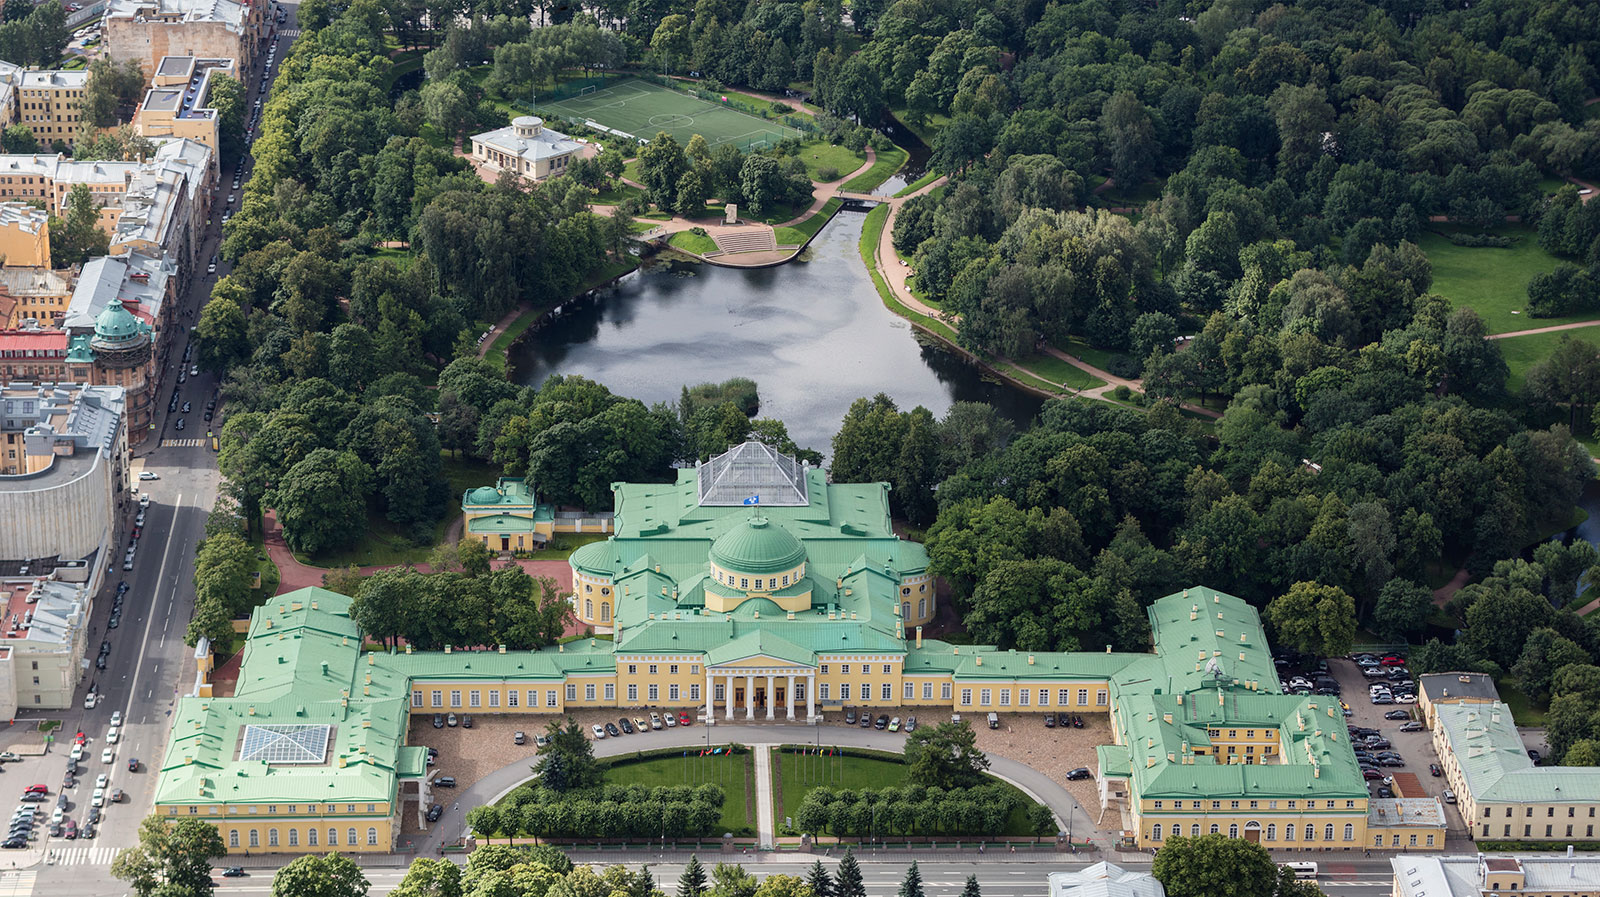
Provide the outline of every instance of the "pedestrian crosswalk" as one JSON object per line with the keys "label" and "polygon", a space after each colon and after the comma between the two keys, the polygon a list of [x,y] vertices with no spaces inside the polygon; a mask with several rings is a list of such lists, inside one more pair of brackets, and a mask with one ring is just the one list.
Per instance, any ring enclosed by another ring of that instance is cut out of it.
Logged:
{"label": "pedestrian crosswalk", "polygon": [[[66,847],[51,849],[55,864],[64,866],[81,865],[109,865],[113,860],[118,848],[110,847]],[[9,897],[4,891],[0,891],[0,897]]]}
{"label": "pedestrian crosswalk", "polygon": [[36,877],[36,871],[27,871],[7,870],[0,873],[0,897],[31,897]]}
{"label": "pedestrian crosswalk", "polygon": [[299,28],[289,28],[278,32],[278,36],[281,38],[289,38],[291,39],[299,36],[301,32]]}
{"label": "pedestrian crosswalk", "polygon": [[165,448],[184,447],[199,447],[205,444],[204,438],[166,438],[161,441],[161,447]]}

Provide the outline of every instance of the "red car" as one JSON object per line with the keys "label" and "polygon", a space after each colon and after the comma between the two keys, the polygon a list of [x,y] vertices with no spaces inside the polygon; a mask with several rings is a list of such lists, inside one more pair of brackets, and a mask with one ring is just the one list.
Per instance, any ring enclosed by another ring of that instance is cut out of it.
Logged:
{"label": "red car", "polygon": [[1393,667],[1405,665],[1406,661],[1404,657],[1396,655],[1387,655],[1381,659],[1381,666]]}
{"label": "red car", "polygon": [[48,794],[50,792],[45,784],[32,784],[27,787],[24,793]]}
{"label": "red car", "polygon": [[1383,773],[1377,769],[1369,767],[1362,767],[1363,778],[1366,780],[1375,780],[1383,778]]}
{"label": "red car", "polygon": [[691,725],[691,716],[685,711],[679,713],[678,722],[680,726],[686,727]]}

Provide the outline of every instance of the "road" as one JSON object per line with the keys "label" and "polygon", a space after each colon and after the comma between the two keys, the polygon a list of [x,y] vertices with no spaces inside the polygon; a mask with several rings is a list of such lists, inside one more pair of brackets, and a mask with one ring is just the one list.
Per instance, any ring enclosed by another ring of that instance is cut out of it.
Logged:
{"label": "road", "polygon": [[[70,710],[19,713],[18,733],[23,719],[61,719],[63,736],[44,756],[9,765],[12,782],[45,783],[54,791],[63,781],[66,748],[77,730],[88,735],[86,762],[80,764],[79,784],[68,792],[70,819],[84,820],[96,774],[109,773],[111,786],[126,790],[126,802],[106,807],[98,838],[75,841],[42,837],[38,849],[0,857],[0,870],[33,862],[34,888],[48,893],[119,894],[123,886],[109,877],[109,865],[116,850],[137,843],[137,825],[149,812],[163,755],[177,696],[192,688],[192,651],[182,641],[194,607],[193,558],[218,490],[219,479],[203,416],[205,403],[216,394],[217,384],[205,371],[177,383],[187,366],[183,353],[216,278],[226,273],[226,263],[213,275],[199,270],[170,313],[172,342],[157,396],[156,432],[135,453],[137,465],[160,478],[136,484],[152,497],[133,571],[114,570],[95,602],[88,645],[93,654],[104,639],[113,645],[105,671],[89,670]],[[249,157],[221,171],[202,259],[217,253],[221,239],[221,216],[236,173],[248,177]],[[111,714],[118,709],[126,717],[122,736],[110,765],[99,760]],[[129,584],[119,628],[107,630],[107,621],[118,581]],[[294,4],[286,4],[290,17],[278,42],[279,58],[286,55],[296,30]],[[246,119],[262,93],[259,72],[247,77]],[[8,896],[25,897],[30,891],[19,882],[0,881]],[[100,697],[94,710],[83,710],[83,698],[92,686]],[[180,411],[165,413],[176,390]],[[141,760],[138,772],[127,770],[130,757]],[[183,401],[191,402],[192,412],[181,412]],[[185,430],[175,429],[178,418],[185,419]],[[123,532],[131,531],[132,519],[123,522]]]}

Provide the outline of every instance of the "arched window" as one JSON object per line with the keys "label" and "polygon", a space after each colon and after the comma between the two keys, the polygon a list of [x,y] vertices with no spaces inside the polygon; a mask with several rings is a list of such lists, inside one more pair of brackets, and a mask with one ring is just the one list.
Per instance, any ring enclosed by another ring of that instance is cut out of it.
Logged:
{"label": "arched window", "polygon": [[1201,826],[1198,824],[1191,824],[1190,829],[1190,837],[1198,837],[1201,833]]}
{"label": "arched window", "polygon": [[374,827],[369,827],[367,831],[367,844],[371,846],[376,846],[378,843],[378,830]]}
{"label": "arched window", "polygon": [[318,831],[313,827],[308,828],[307,837],[307,846],[318,846]]}
{"label": "arched window", "polygon": [[925,616],[926,612],[926,599],[919,599],[918,602],[917,616],[919,619]]}
{"label": "arched window", "polygon": [[1325,825],[1323,838],[1327,841],[1331,841],[1335,839],[1334,829],[1334,825],[1330,823]]}
{"label": "arched window", "polygon": [[610,619],[610,606],[608,602],[602,602],[601,606],[601,616],[600,618],[601,622],[608,622]]}
{"label": "arched window", "polygon": [[1158,823],[1152,826],[1151,840],[1158,841],[1162,840],[1162,825]]}
{"label": "arched window", "polygon": [[293,828],[288,830],[288,846],[295,847],[299,846],[298,841],[298,830]]}
{"label": "arched window", "polygon": [[592,599],[587,599],[586,597],[584,607],[584,617],[592,619],[593,617],[593,604]]}
{"label": "arched window", "polygon": [[902,618],[910,618],[910,602],[902,602],[901,612]]}
{"label": "arched window", "polygon": [[279,833],[277,829],[268,829],[268,847],[275,847],[279,846]]}
{"label": "arched window", "polygon": [[1343,840],[1348,841],[1354,840],[1354,829],[1353,824],[1347,824],[1344,825]]}
{"label": "arched window", "polygon": [[353,847],[358,844],[358,838],[357,829],[353,827],[347,829],[347,845]]}
{"label": "arched window", "polygon": [[260,847],[258,829],[250,829],[248,836],[248,845],[251,847]]}
{"label": "arched window", "polygon": [[1276,841],[1276,824],[1268,824],[1266,831],[1265,840],[1270,841]]}
{"label": "arched window", "polygon": [[1290,823],[1285,825],[1285,841],[1294,841],[1296,838],[1296,826],[1292,823]]}
{"label": "arched window", "polygon": [[1231,838],[1237,838],[1239,833],[1239,829],[1237,824],[1232,824],[1229,826],[1228,837]]}
{"label": "arched window", "polygon": [[337,846],[339,842],[337,829],[331,826],[327,831],[327,842],[328,846]]}
{"label": "arched window", "polygon": [[1315,828],[1313,824],[1307,823],[1305,826],[1304,836],[1306,841],[1315,841]]}
{"label": "arched window", "polygon": [[1214,823],[1210,825],[1210,830],[1209,830],[1211,834],[1216,834],[1220,833],[1220,828],[1218,824]]}
{"label": "arched window", "polygon": [[229,848],[236,848],[240,846],[239,830],[234,829],[229,831]]}

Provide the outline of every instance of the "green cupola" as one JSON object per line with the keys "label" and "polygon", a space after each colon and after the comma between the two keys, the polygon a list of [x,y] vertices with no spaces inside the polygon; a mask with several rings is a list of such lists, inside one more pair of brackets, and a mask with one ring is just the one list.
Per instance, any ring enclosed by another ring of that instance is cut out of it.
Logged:
{"label": "green cupola", "polygon": [[143,327],[137,318],[124,307],[120,299],[112,299],[96,319],[95,334],[97,341],[114,344],[133,341],[143,335]]}
{"label": "green cupola", "polygon": [[761,574],[782,572],[796,567],[805,561],[806,552],[802,543],[781,526],[773,524],[766,517],[754,516],[738,522],[714,541],[710,549],[710,558],[713,564],[736,573]]}

